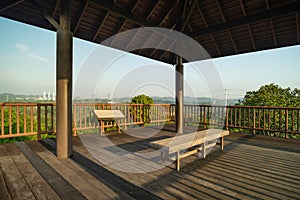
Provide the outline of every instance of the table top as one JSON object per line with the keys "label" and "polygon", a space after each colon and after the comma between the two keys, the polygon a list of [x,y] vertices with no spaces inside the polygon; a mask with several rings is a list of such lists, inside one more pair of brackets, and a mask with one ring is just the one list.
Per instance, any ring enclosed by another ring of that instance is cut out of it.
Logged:
{"label": "table top", "polygon": [[118,119],[125,118],[124,114],[119,110],[94,110],[94,112],[98,120],[111,119]]}

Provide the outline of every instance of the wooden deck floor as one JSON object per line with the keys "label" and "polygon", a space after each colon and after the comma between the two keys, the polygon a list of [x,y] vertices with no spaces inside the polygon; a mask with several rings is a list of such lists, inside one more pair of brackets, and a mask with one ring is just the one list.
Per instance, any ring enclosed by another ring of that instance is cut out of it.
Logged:
{"label": "wooden deck floor", "polygon": [[[102,139],[107,138],[94,134],[85,134],[74,138],[74,154],[72,158],[58,160],[55,156],[55,141],[48,139],[41,142],[31,141],[0,145],[0,199],[113,199],[243,199],[300,199],[300,141],[260,136],[253,136],[241,134],[232,134],[225,138],[225,150],[221,153],[217,147],[203,160],[194,155],[182,159],[181,171],[174,170],[174,164],[161,168],[160,162],[160,154],[149,147],[149,141],[174,135],[174,127],[169,126],[154,135],[152,130],[159,130],[159,128],[138,128],[130,129],[128,134],[116,134],[108,136],[109,142],[99,146],[94,144],[103,143]],[[149,134],[153,134],[149,139]]]}

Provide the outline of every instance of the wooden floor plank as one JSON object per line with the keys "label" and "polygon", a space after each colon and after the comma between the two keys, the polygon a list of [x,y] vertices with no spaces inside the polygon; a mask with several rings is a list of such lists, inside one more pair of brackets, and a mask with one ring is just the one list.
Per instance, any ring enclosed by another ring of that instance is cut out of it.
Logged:
{"label": "wooden floor plank", "polygon": [[[233,134],[225,137],[225,145],[223,153],[216,146],[205,159],[199,159],[196,154],[181,159],[181,172],[174,170],[175,163],[156,170],[151,169],[152,163],[160,165],[160,155],[133,157],[143,153],[155,151],[149,145],[150,141],[175,136],[175,126],[157,127],[129,129],[130,134],[108,134],[107,136],[111,143],[105,146],[104,150],[98,149],[99,145],[93,144],[99,155],[95,157],[87,149],[78,136],[73,139],[74,156],[70,159],[57,159],[53,154],[56,146],[55,141],[49,139],[41,143],[33,141],[27,143],[29,147],[35,150],[28,154],[35,159],[40,159],[45,162],[42,167],[46,165],[71,186],[85,198],[94,199],[98,197],[120,199],[128,198],[141,199],[264,199],[299,199],[300,193],[300,173],[299,169],[300,161],[300,141],[281,138],[273,138],[265,136],[238,134]],[[32,162],[26,161],[28,151],[25,147],[25,158],[15,146],[0,145],[0,171],[3,175],[2,179],[0,174],[0,188],[7,189],[7,196],[16,199],[23,194],[23,188],[36,199],[38,193],[32,186],[34,182],[33,177],[25,177],[33,169]],[[133,173],[124,171],[124,166],[141,171],[141,173]],[[43,177],[49,182],[58,182],[48,173],[49,179]],[[13,173],[17,173],[17,181],[11,177]],[[160,131],[155,135],[151,135],[155,129]],[[22,186],[18,190],[14,191],[15,186]],[[121,149],[115,152],[114,145]],[[118,160],[112,157],[119,155]],[[185,127],[186,132],[192,131]],[[70,199],[68,192],[66,199]],[[59,194],[59,189],[55,189]]]}
{"label": "wooden floor plank", "polygon": [[3,174],[4,179],[5,179],[9,194],[10,194],[11,199],[35,199],[34,195],[28,186],[24,178],[20,172],[14,161],[12,157],[8,152],[7,150],[7,146],[16,145],[14,144],[8,144],[4,145],[0,145],[0,163]]}
{"label": "wooden floor plank", "polygon": [[41,200],[46,199],[44,200],[51,199],[60,199],[58,195],[56,193],[48,184],[43,178],[35,169],[22,153],[19,150],[16,146],[17,145],[8,145],[7,148],[8,152],[10,156],[14,161],[18,169],[24,178],[28,186],[33,193],[36,199]]}
{"label": "wooden floor plank", "polygon": [[7,186],[5,180],[3,173],[3,171],[1,167],[1,163],[0,166],[0,199],[6,200],[5,199],[9,200],[10,198],[10,194],[9,194]]}
{"label": "wooden floor plank", "polygon": [[[50,152],[43,146],[39,143],[33,142],[27,142],[28,146],[33,150],[38,153],[39,156],[43,159],[63,177],[67,181],[73,185],[80,193],[88,199],[94,200],[99,199],[131,199],[125,193],[119,190],[115,191],[109,186],[99,181],[97,183],[91,175],[89,177],[87,172],[81,168],[69,158],[63,159],[57,159],[55,155]],[[92,183],[89,182],[92,181]]]}
{"label": "wooden floor plank", "polygon": [[25,142],[20,142],[15,144],[17,145],[17,146],[20,150],[36,169],[44,178],[48,183],[56,192],[62,199],[64,199],[76,200],[87,199],[80,193],[62,177],[42,159],[34,152],[27,146]]}

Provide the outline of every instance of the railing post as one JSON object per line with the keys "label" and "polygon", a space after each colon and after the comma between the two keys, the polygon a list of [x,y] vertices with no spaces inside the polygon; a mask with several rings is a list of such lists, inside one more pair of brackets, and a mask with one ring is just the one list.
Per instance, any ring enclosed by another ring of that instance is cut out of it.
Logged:
{"label": "railing post", "polygon": [[225,126],[226,130],[228,131],[228,120],[229,122],[228,117],[228,106],[225,107],[226,111],[225,110],[226,114],[226,118],[225,121],[226,119]]}
{"label": "railing post", "polygon": [[41,137],[41,108],[40,104],[37,104],[37,136],[38,140],[39,140],[43,139]]}
{"label": "railing post", "polygon": [[253,130],[252,131],[254,135],[256,133],[255,129],[256,127],[255,122],[256,124],[256,117],[255,108],[253,108]]}
{"label": "railing post", "polygon": [[288,138],[288,108],[286,108],[285,111],[285,138]]}

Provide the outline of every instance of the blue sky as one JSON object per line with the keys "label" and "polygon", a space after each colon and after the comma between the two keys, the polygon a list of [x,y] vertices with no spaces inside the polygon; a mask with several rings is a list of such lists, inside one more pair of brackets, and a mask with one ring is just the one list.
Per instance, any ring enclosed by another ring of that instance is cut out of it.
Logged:
{"label": "blue sky", "polygon": [[[185,65],[186,91],[185,95],[190,96],[209,96],[212,92],[216,96],[220,94],[224,94],[224,89],[227,89],[228,98],[241,98],[248,90],[256,90],[261,86],[266,84],[273,83],[280,85],[281,87],[300,88],[300,81],[299,77],[300,71],[300,45],[291,47],[239,55],[210,60],[208,65],[206,61],[198,62]],[[37,94],[43,95],[43,91],[55,91],[56,49],[56,33],[52,32],[3,18],[0,18],[0,93]],[[114,50],[74,38],[73,65],[73,79],[75,90],[76,86],[77,78],[82,76],[83,72],[96,52],[104,58],[117,57],[107,70],[102,73],[98,79],[92,81],[87,79],[85,88],[90,87],[94,88],[85,96],[92,97],[90,96],[106,97],[109,95],[114,97],[131,96],[140,93],[144,93],[151,96],[172,96],[174,92],[174,67],[166,64]],[[200,73],[203,67],[207,65],[213,66],[215,75],[211,78],[219,78],[223,85],[223,87],[211,89],[206,82],[207,77]]]}

